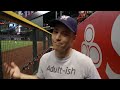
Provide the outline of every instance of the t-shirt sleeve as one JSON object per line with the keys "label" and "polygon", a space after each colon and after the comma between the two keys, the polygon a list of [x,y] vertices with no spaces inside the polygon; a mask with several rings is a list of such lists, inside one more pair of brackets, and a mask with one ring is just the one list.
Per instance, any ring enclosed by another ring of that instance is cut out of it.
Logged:
{"label": "t-shirt sleeve", "polygon": [[36,74],[37,77],[41,79],[44,79],[44,74],[43,70],[44,72],[45,60],[45,55],[43,55],[40,60],[39,64],[38,71]]}
{"label": "t-shirt sleeve", "polygon": [[89,58],[90,60],[88,61],[90,61],[88,65],[87,72],[87,77],[85,78],[90,79],[101,79],[101,78],[98,71],[97,70],[91,58]]}

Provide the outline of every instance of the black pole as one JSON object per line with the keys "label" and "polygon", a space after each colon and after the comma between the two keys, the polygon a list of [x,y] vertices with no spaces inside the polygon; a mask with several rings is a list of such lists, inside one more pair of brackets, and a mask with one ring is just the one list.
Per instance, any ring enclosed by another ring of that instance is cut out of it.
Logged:
{"label": "black pole", "polygon": [[[33,60],[35,60],[37,57],[37,36],[36,38],[37,34],[36,36],[37,32],[36,34],[36,29],[33,29],[33,34],[32,32],[33,40]],[[33,72],[35,72],[38,68],[38,63],[34,61],[33,67]]]}
{"label": "black pole", "polygon": [[46,48],[46,35],[44,31],[43,33],[43,50],[47,49]]}

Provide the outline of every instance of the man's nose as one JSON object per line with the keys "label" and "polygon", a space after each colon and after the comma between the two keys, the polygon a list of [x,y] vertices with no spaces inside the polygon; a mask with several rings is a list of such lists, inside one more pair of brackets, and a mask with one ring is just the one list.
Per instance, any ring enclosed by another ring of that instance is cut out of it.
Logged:
{"label": "man's nose", "polygon": [[61,40],[61,34],[59,33],[57,33],[56,38],[56,40]]}

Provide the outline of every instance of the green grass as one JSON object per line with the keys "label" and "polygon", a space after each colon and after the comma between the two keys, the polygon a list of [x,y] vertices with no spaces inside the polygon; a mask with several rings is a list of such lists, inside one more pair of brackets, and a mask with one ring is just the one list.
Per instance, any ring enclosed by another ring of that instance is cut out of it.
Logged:
{"label": "green grass", "polygon": [[9,40],[7,41],[6,39],[5,41],[1,41],[1,48],[2,52],[7,51],[18,48],[27,46],[32,45],[32,41],[19,41]]}

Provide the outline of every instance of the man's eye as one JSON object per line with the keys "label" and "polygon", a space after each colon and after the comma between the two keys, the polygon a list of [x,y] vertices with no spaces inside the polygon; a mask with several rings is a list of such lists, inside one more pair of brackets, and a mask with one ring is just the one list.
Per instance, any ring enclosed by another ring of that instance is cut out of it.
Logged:
{"label": "man's eye", "polygon": [[67,33],[63,33],[64,36],[69,36],[69,34]]}
{"label": "man's eye", "polygon": [[54,30],[53,33],[57,33],[59,32]]}

